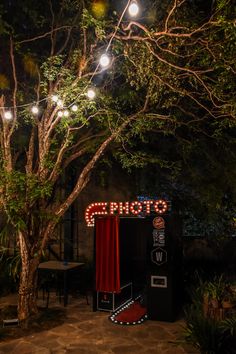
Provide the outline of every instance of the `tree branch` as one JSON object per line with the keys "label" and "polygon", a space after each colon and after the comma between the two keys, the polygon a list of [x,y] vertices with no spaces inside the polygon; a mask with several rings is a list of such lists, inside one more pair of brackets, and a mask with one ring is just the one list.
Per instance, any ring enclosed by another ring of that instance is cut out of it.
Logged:
{"label": "tree branch", "polygon": [[61,27],[54,28],[50,31],[46,32],[43,34],[36,36],[32,38],[20,41],[17,41],[16,44],[23,44],[35,41],[41,39],[46,38],[44,37],[51,36],[52,34],[52,32],[56,32],[62,30],[66,30],[71,29],[75,26],[59,26]]}
{"label": "tree branch", "polygon": [[113,131],[109,137],[103,141],[103,142],[99,147],[89,162],[85,166],[80,174],[75,186],[73,190],[70,194],[62,204],[56,208],[54,212],[56,216],[61,217],[64,213],[74,201],[85,186],[89,177],[89,175],[94,166],[106,149],[111,142],[115,140],[124,129],[136,118],[147,109],[148,98],[147,96],[143,107],[141,110],[127,118],[118,128],[117,130]]}
{"label": "tree branch", "polygon": [[31,135],[30,138],[28,151],[26,152],[27,160],[25,169],[27,174],[32,174],[33,168],[34,149],[35,132],[35,128],[33,127],[32,127]]}

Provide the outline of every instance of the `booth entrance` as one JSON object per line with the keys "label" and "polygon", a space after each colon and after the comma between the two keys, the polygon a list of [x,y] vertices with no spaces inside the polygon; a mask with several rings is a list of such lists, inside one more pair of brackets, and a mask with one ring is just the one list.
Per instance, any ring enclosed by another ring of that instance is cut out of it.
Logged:
{"label": "booth entrance", "polygon": [[114,312],[129,301],[139,296],[142,300],[143,304],[147,309],[147,315],[150,320],[170,321],[174,321],[179,311],[181,305],[182,291],[182,270],[181,223],[177,215],[171,214],[165,214],[160,216],[152,215],[143,218],[139,217],[100,216],[95,219],[95,230],[94,234],[95,240],[94,255],[95,281],[96,282],[93,301],[93,307],[94,311],[98,310]]}

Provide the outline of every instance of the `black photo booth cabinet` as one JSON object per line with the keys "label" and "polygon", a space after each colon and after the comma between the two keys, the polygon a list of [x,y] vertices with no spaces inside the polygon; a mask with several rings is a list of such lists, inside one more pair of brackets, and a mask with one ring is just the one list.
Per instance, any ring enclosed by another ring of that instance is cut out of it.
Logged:
{"label": "black photo booth cabinet", "polygon": [[[120,276],[121,292],[117,294],[102,292],[94,292],[94,310],[99,310],[114,311],[132,297],[141,296],[147,309],[147,315],[150,320],[170,321],[174,321],[179,311],[181,305],[182,291],[182,254],[181,237],[182,231],[181,222],[178,216],[173,213],[159,215],[152,215],[143,218],[139,217],[119,217],[119,240]],[[96,237],[96,220],[95,222],[95,239]]]}

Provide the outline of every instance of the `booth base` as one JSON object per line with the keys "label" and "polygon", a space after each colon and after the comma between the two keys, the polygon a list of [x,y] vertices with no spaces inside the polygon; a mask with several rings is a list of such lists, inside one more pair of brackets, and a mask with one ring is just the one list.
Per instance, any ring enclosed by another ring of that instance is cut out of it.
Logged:
{"label": "booth base", "polygon": [[[148,299],[147,304],[147,308],[148,318],[151,320],[172,322],[175,321],[180,309],[180,297],[181,281],[177,282],[177,279],[172,275],[169,271],[169,275],[151,275],[149,279],[149,285],[147,293],[147,297]],[[180,289],[177,288],[178,285]]]}
{"label": "booth base", "polygon": [[113,312],[121,306],[128,302],[132,299],[132,283],[131,282],[127,283],[126,283],[121,286],[121,291],[120,293],[106,292],[97,292],[97,310]]}

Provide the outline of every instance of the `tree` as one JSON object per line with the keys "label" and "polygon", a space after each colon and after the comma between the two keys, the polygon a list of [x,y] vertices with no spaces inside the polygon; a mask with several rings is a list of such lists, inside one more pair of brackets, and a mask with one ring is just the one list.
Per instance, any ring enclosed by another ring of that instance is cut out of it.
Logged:
{"label": "tree", "polygon": [[[219,215],[225,214],[226,219],[230,219],[235,211],[236,196],[235,183],[235,99],[235,56],[236,52],[235,5],[233,1],[173,1],[165,4],[166,17],[161,16],[150,24],[147,20],[142,22],[131,22],[123,28],[123,34],[117,37],[127,43],[125,47],[127,76],[136,91],[149,90],[149,110],[144,117],[146,130],[139,130],[140,121],[136,121],[122,141],[126,151],[118,151],[119,157],[125,167],[142,167],[142,175],[148,165],[153,177],[152,186],[159,190],[155,184],[158,180],[164,187],[168,186],[169,195],[185,200],[193,208],[203,211],[209,221],[219,222]],[[152,14],[158,8],[153,5]],[[150,179],[150,171],[147,173]],[[152,172],[156,170],[156,175]]]}
{"label": "tree", "polygon": [[[1,113],[1,173],[0,177],[1,199],[1,208],[10,224],[15,228],[21,256],[21,270],[19,292],[18,315],[20,320],[24,320],[37,311],[36,298],[37,267],[44,250],[57,223],[88,182],[90,172],[107,147],[120,133],[124,127],[142,111],[141,104],[136,113],[128,116],[121,113],[109,94],[109,86],[106,97],[102,92],[102,86],[109,85],[106,75],[100,68],[96,67],[99,51],[104,46],[104,30],[105,22],[94,19],[79,1],[46,2],[38,4],[32,9],[26,1],[20,3],[21,11],[17,20],[7,18],[13,10],[10,3],[8,11],[2,15],[3,30],[2,35],[2,46],[10,50],[1,57],[4,66],[11,64],[1,75],[1,85],[4,92],[0,99]],[[58,192],[58,187],[65,170],[80,158],[80,173],[72,191],[62,199]],[[86,90],[99,73],[102,80],[100,97],[95,102],[87,98]],[[39,111],[35,108],[37,115],[33,115],[27,102],[37,102]],[[30,21],[26,23],[24,15],[30,16]],[[63,101],[55,103],[56,95]],[[101,48],[97,48],[99,41]],[[14,12],[20,11],[17,7]],[[28,38],[23,39],[28,33]]]}
{"label": "tree", "polygon": [[[218,40],[227,32],[232,45],[234,39],[233,24],[229,13],[226,18],[219,17],[230,2],[221,2],[223,9],[217,9],[206,20],[198,17],[189,25],[188,16],[192,2],[182,1],[166,2],[166,16],[158,18],[158,32],[155,18],[148,24],[127,20],[123,26],[110,9],[106,12],[105,1],[97,19],[92,15],[89,3],[75,0],[37,2],[32,8],[26,0],[19,3],[6,1],[1,10],[1,41],[2,51],[1,60],[4,71],[0,73],[0,85],[2,92],[0,103],[1,126],[0,137],[1,147],[0,200],[1,210],[16,231],[21,257],[21,271],[19,291],[18,318],[24,320],[37,311],[36,300],[37,268],[44,250],[59,220],[87,184],[91,172],[105,151],[113,142],[125,145],[129,139],[139,138],[143,139],[154,131],[163,134],[173,134],[180,128],[182,139],[188,139],[191,125],[196,133],[199,129],[207,132],[209,119],[216,123],[219,131],[228,126],[234,116],[235,108],[231,90],[224,85],[226,92],[221,90],[220,77],[233,85],[234,62],[230,59],[233,55],[231,47],[227,49],[228,61],[217,59]],[[78,166],[78,176],[71,192],[64,196],[59,193],[61,179],[73,164]],[[105,71],[97,62],[103,48],[108,52],[112,49],[113,54],[112,65]],[[99,84],[99,94],[96,100],[89,100],[86,94],[87,88]],[[34,101],[40,111],[35,115],[30,111]],[[217,61],[210,69],[212,57]],[[18,16],[11,17],[13,9]],[[189,99],[194,105],[189,109]]]}

